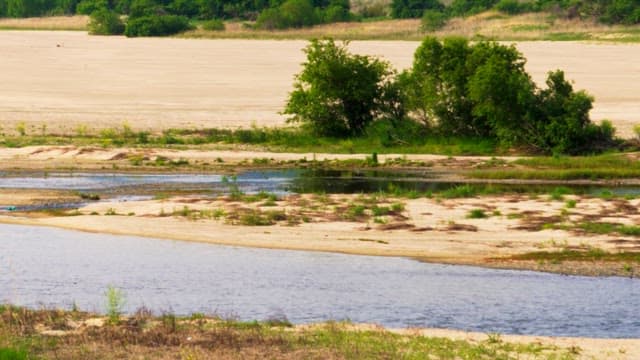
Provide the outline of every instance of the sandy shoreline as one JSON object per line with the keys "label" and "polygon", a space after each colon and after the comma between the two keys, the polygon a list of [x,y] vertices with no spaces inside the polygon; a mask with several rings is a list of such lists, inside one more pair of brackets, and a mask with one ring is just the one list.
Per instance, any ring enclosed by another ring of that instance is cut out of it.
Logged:
{"label": "sandy shoreline", "polygon": [[[5,213],[0,216],[1,223],[57,227],[67,229],[121,235],[128,235],[236,246],[279,249],[332,252],[363,255],[408,257],[430,262],[545,271],[589,275],[612,275],[633,276],[640,273],[640,264],[612,263],[556,264],[552,262],[516,261],[504,259],[515,255],[543,251],[558,251],[566,249],[597,249],[608,252],[635,251],[640,245],[640,239],[615,233],[605,234],[588,234],[546,226],[555,223],[576,223],[598,216],[611,223],[632,224],[640,222],[640,213],[634,210],[640,205],[640,200],[615,200],[570,196],[577,204],[573,209],[566,209],[565,200],[555,202],[547,195],[532,198],[527,195],[484,196],[460,199],[400,199],[358,195],[297,195],[279,199],[272,204],[231,200],[225,197],[214,198],[191,195],[164,199],[126,202],[104,201],[89,203],[71,216],[31,213]],[[267,226],[252,226],[243,223],[243,216],[252,216],[263,222],[271,213],[279,216]],[[375,207],[388,209],[398,203],[402,210],[378,217],[371,214]],[[469,219],[469,212],[481,209],[486,218]],[[362,207],[362,215],[345,217],[357,207]],[[1,195],[14,190],[0,190]],[[11,196],[0,196],[1,201]]]}

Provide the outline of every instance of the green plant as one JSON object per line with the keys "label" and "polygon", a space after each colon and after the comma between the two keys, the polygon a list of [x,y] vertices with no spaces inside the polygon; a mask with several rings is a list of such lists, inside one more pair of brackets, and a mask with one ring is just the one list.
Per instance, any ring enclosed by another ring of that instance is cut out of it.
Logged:
{"label": "green plant", "polygon": [[570,199],[565,202],[565,207],[570,209],[571,208],[575,208],[577,203],[576,200],[572,199]]}
{"label": "green plant", "polygon": [[112,286],[108,286],[105,294],[106,298],[106,311],[109,322],[114,325],[118,325],[125,303],[125,299],[124,294],[121,290],[116,288]]}
{"label": "green plant", "polygon": [[223,21],[219,19],[211,19],[213,20],[204,21],[206,22],[202,23],[202,27],[204,30],[213,31],[224,31],[225,29],[225,25]]}
{"label": "green plant", "polygon": [[471,209],[467,215],[467,218],[474,219],[480,219],[487,218],[488,216],[483,209]]}
{"label": "green plant", "polygon": [[97,35],[119,35],[124,34],[125,26],[119,15],[117,13],[106,8],[101,8],[91,12],[90,19],[88,26],[90,34]]}
{"label": "green plant", "polygon": [[109,216],[111,216],[118,215],[118,214],[114,208],[109,208],[105,213],[104,215]]}

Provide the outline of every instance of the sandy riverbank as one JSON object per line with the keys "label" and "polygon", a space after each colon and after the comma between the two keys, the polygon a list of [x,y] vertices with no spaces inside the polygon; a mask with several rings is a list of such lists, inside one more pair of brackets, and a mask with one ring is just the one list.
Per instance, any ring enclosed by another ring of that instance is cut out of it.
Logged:
{"label": "sandy riverbank", "polygon": [[[93,232],[141,236],[239,246],[333,252],[368,255],[409,257],[431,262],[475,265],[504,268],[516,268],[590,275],[614,275],[633,276],[640,273],[640,264],[613,262],[561,262],[504,260],[505,257],[539,251],[579,250],[597,249],[608,252],[635,251],[640,247],[640,239],[615,233],[594,235],[582,232],[572,226],[595,218],[603,222],[632,225],[640,222],[640,200],[607,199],[567,196],[565,200],[553,200],[547,195],[536,196],[520,195],[485,196],[459,199],[401,199],[367,195],[294,195],[279,199],[235,200],[225,197],[214,198],[192,195],[153,200],[128,202],[104,201],[90,203],[69,216],[34,213],[5,213],[0,216],[0,222],[54,227]],[[470,218],[470,212],[480,209],[486,218]],[[566,200],[575,200],[575,207],[567,209]]]}

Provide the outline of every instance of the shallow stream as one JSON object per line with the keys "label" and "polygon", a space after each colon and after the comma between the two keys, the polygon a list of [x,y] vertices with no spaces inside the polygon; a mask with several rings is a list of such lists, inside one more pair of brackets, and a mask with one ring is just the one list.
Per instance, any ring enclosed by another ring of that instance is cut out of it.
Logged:
{"label": "shallow stream", "polygon": [[377,323],[388,327],[434,327],[506,333],[564,336],[616,337],[640,337],[640,280],[615,277],[601,278],[567,276],[521,271],[494,270],[472,267],[429,264],[402,258],[359,256],[310,252],[239,248],[206,244],[78,232],[51,228],[10,225],[0,225],[0,301],[33,307],[45,306],[70,308],[74,303],[81,308],[101,312],[105,310],[105,291],[109,285],[122,289],[126,295],[126,309],[130,312],[143,305],[157,312],[169,311],[185,315],[196,312],[248,319],[265,319],[285,316],[295,324],[335,319],[349,319],[355,322]]}

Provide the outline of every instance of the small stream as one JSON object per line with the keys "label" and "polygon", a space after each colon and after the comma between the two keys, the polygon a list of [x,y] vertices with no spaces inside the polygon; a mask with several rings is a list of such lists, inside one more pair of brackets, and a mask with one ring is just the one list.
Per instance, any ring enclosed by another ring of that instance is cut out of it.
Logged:
{"label": "small stream", "polygon": [[186,315],[196,312],[236,317],[243,320],[272,318],[285,316],[295,324],[337,319],[349,319],[355,322],[377,323],[389,327],[434,327],[502,333],[615,338],[640,337],[640,280],[615,277],[599,278],[568,276],[522,271],[493,270],[474,267],[428,264],[408,259],[230,247],[206,244],[78,232],[51,228],[10,225],[0,225],[0,301],[33,307],[45,306],[70,308],[74,303],[81,308],[101,312],[105,310],[105,291],[109,285],[122,289],[126,295],[126,310],[131,312],[143,305],[158,313],[168,311]]}

